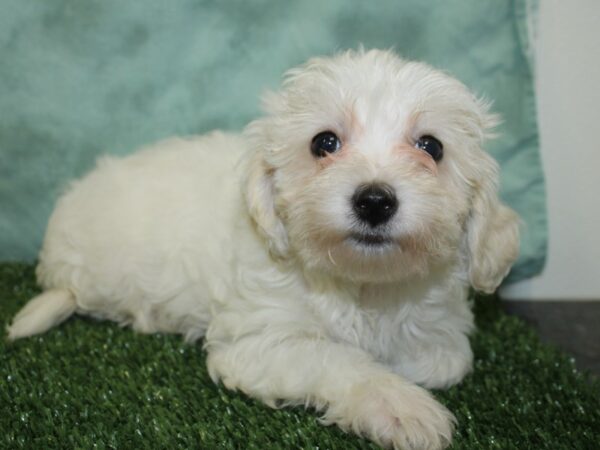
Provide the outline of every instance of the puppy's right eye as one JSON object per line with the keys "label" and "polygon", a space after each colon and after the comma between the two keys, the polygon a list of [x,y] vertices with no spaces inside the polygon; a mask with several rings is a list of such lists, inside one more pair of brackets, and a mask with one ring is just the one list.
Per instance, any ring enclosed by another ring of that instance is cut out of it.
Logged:
{"label": "puppy's right eye", "polygon": [[330,131],[325,131],[318,134],[312,139],[311,146],[311,152],[315,157],[320,158],[324,157],[329,153],[333,153],[340,149],[341,145],[341,141],[336,135],[336,134]]}

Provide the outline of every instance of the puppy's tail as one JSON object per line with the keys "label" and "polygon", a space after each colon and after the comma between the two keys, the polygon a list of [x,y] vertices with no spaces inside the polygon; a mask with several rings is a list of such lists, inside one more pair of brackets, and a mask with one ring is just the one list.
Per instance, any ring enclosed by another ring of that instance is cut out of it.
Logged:
{"label": "puppy's tail", "polygon": [[75,312],[76,308],[76,301],[74,295],[69,291],[65,289],[52,289],[44,292],[30,300],[26,305],[15,317],[12,323],[8,328],[8,340],[14,340],[33,335],[42,333],[59,324],[65,320]]}

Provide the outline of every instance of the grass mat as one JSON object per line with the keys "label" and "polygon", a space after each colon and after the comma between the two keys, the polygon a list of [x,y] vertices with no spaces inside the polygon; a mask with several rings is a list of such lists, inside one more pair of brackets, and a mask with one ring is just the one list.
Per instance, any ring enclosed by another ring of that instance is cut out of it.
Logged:
{"label": "grass mat", "polygon": [[[185,345],[180,337],[167,335],[139,335],[110,323],[75,318],[43,335],[14,343],[0,342],[0,448],[110,448],[161,449],[184,448],[222,449],[376,449],[376,445],[332,427],[320,426],[316,412],[299,408],[275,410],[212,383],[208,377],[201,345]],[[476,360],[474,372],[460,385],[435,395],[456,414],[459,425],[452,449],[600,449],[600,383],[574,369],[573,362],[553,348],[541,344],[534,332],[520,321],[501,312],[498,300],[489,298],[476,298],[475,307],[478,330],[472,340]],[[38,291],[32,266],[20,264],[0,264],[0,319],[5,326],[19,308]]]}

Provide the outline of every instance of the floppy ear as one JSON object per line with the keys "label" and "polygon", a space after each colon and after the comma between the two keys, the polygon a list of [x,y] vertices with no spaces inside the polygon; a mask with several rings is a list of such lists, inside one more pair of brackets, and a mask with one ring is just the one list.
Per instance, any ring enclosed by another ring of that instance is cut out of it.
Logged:
{"label": "floppy ear", "polygon": [[274,168],[268,166],[264,158],[263,150],[259,148],[252,148],[250,158],[247,162],[246,172],[245,193],[245,197],[249,213],[251,217],[256,225],[259,232],[266,240],[271,255],[275,257],[282,258],[286,256],[288,251],[288,242],[287,233],[283,224],[276,212],[273,180]]}
{"label": "floppy ear", "polygon": [[495,162],[485,155],[490,170],[483,171],[485,175],[474,188],[475,191],[467,224],[467,249],[469,281],[476,290],[488,293],[494,292],[508,272],[512,264],[517,259],[519,248],[519,219],[515,212],[500,202],[497,195],[497,170]]}

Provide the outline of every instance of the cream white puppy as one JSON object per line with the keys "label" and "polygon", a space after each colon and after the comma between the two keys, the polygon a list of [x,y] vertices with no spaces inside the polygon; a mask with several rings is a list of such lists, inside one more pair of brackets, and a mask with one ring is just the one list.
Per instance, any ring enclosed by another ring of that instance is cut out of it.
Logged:
{"label": "cream white puppy", "polygon": [[8,329],[11,340],[45,331],[75,313],[131,324],[136,331],[181,333],[189,342],[204,337],[211,377],[270,405],[306,404],[323,411],[324,421],[364,435],[385,446],[406,449],[438,449],[450,444],[454,417],[423,388],[443,388],[458,382],[472,369],[472,354],[467,336],[474,324],[467,300],[468,287],[491,293],[505,276],[518,251],[518,222],[515,213],[499,202],[497,195],[498,171],[496,163],[482,149],[482,141],[496,118],[460,82],[423,64],[405,61],[386,51],[356,51],[312,60],[287,74],[281,91],[266,96],[266,116],[250,124],[242,136],[214,132],[203,137],[168,140],[124,158],[103,158],[89,175],[74,183],[58,203],[49,223],[36,274],[45,291],[26,305]]}

